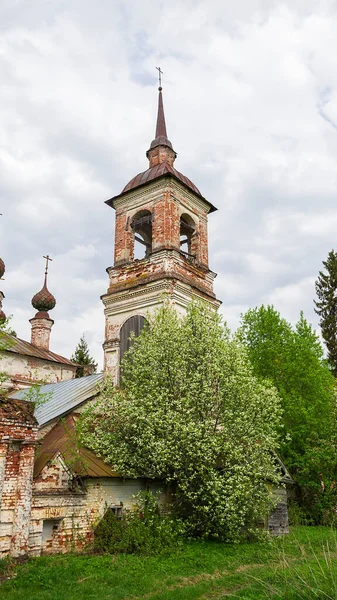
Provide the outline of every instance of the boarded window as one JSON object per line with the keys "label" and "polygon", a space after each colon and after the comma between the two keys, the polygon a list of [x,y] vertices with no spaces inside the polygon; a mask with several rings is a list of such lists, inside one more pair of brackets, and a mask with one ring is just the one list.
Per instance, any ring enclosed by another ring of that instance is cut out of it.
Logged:
{"label": "boarded window", "polygon": [[147,320],[141,315],[136,315],[129,318],[123,325],[120,331],[120,363],[124,355],[127,350],[131,347],[132,341],[130,337],[133,332],[135,337],[139,336]]}

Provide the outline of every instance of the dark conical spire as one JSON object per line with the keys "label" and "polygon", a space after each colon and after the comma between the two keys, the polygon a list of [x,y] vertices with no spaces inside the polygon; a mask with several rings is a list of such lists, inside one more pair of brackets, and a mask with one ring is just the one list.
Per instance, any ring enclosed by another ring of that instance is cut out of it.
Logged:
{"label": "dark conical spire", "polygon": [[161,85],[158,89],[159,93],[158,102],[158,107],[156,127],[155,138],[151,143],[149,150],[147,152],[147,156],[150,160],[150,166],[152,166],[151,155],[151,151],[159,147],[169,148],[170,157],[170,161],[173,164],[176,154],[174,150],[171,142],[167,136],[166,124],[164,110],[162,89]]}
{"label": "dark conical spire", "polygon": [[156,139],[162,137],[167,138],[166,124],[165,119],[163,103],[162,88],[160,87],[159,86],[158,111],[157,118],[156,133],[155,135]]}

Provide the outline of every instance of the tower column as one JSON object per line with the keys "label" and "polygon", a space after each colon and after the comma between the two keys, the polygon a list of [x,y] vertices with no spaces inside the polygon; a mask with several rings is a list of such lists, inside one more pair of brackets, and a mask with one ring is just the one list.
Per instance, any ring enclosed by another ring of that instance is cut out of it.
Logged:
{"label": "tower column", "polygon": [[[159,89],[157,121],[155,136],[146,154],[149,161],[149,168],[131,179],[120,194],[105,202],[116,210],[114,266],[107,269],[110,281],[107,293],[102,296],[106,321],[104,349],[104,371],[111,376],[118,386],[120,379],[120,363],[130,339],[130,332],[137,336],[145,320],[157,309],[163,305],[164,299],[168,298],[179,314],[184,314],[190,300],[203,299],[216,310],[220,304],[213,291],[213,282],[216,275],[208,267],[208,251],[207,224],[208,214],[217,209],[205,199],[195,185],[185,176],[177,171],[174,164],[177,155],[167,135],[163,104],[161,83]],[[134,253],[135,242],[138,248]]]}
{"label": "tower column", "polygon": [[54,322],[49,316],[47,312],[39,312],[29,321],[31,324],[31,343],[35,346],[49,351],[50,343],[50,337],[51,329],[54,323]]}
{"label": "tower column", "polygon": [[49,291],[47,287],[48,263],[52,260],[48,255],[43,257],[46,259],[45,275],[43,288],[33,297],[31,302],[33,307],[38,311],[34,317],[30,319],[31,327],[31,343],[37,347],[45,350],[49,350],[51,328],[55,322],[49,317],[48,311],[53,309],[56,305],[56,301],[53,295]]}

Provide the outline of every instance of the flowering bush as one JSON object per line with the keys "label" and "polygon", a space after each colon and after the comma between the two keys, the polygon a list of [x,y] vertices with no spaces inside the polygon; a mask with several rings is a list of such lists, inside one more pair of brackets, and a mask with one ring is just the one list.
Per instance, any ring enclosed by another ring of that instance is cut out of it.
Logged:
{"label": "flowering bush", "polygon": [[219,315],[202,302],[190,304],[185,317],[179,318],[174,309],[167,304],[152,317],[123,360],[123,388],[118,390],[108,379],[102,388],[98,402],[84,413],[80,425],[80,440],[112,465],[113,469],[124,476],[164,480],[174,491],[173,502],[176,516],[184,520],[187,533],[192,536],[213,537],[226,540],[236,540],[245,532],[257,531],[256,522],[271,509],[272,501],[265,484],[267,480],[277,483],[280,477],[272,455],[278,445],[281,412],[278,394],[272,386],[255,378],[243,346],[231,338]]}

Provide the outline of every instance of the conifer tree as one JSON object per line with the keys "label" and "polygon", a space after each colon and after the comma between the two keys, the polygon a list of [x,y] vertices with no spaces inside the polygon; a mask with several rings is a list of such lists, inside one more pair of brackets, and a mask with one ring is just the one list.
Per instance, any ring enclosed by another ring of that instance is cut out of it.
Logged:
{"label": "conifer tree", "polygon": [[90,372],[92,373],[96,372],[97,368],[97,363],[95,363],[94,358],[90,356],[89,349],[87,342],[83,333],[81,337],[71,358],[72,361],[80,365],[77,369],[76,374],[76,378],[83,377],[85,373],[85,367],[91,366]]}
{"label": "conifer tree", "polygon": [[337,252],[331,250],[326,261],[323,261],[325,271],[320,271],[318,278],[315,284],[318,301],[315,301],[316,308],[315,311],[320,317],[320,325],[322,333],[328,352],[328,359],[334,376],[337,377]]}

